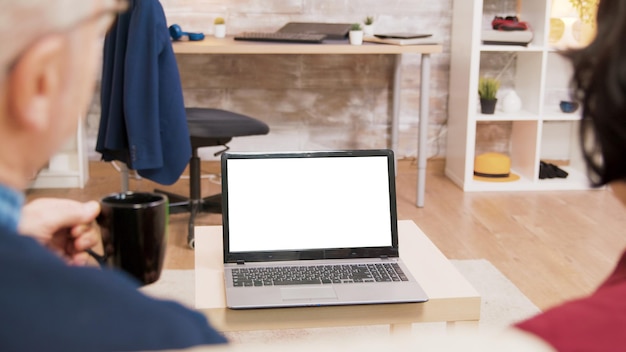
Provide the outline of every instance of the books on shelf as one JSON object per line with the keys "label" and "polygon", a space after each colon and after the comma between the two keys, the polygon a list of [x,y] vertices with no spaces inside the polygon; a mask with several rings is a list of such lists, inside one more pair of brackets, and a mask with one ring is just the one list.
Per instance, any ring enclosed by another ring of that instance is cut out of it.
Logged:
{"label": "books on shelf", "polygon": [[365,42],[377,43],[381,44],[402,45],[434,45],[441,44],[441,41],[429,36],[430,37],[414,38],[381,38],[374,36],[367,36],[363,38],[364,43]]}
{"label": "books on shelf", "polygon": [[529,30],[523,31],[511,31],[489,30],[483,30],[481,38],[483,44],[492,45],[517,45],[526,46],[532,41],[533,37],[533,32]]}

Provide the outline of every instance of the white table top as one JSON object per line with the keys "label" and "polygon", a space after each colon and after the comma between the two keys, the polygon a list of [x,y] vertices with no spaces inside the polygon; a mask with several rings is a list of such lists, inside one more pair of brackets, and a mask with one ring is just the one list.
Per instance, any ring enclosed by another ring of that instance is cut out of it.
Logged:
{"label": "white table top", "polygon": [[398,221],[400,256],[429,297],[429,301],[423,303],[389,304],[349,306],[235,310],[226,308],[224,295],[222,230],[221,226],[201,226],[195,228],[196,308],[204,312],[216,328],[221,331],[233,331],[323,327],[386,324],[394,325],[422,322],[477,321],[480,317],[481,296],[418,227],[411,221]]}

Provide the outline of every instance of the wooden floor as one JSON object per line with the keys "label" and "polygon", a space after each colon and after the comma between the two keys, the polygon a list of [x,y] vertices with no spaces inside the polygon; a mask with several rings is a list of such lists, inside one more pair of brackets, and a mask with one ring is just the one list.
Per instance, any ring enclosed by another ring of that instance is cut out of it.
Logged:
{"label": "wooden floor", "polygon": [[[399,219],[412,219],[450,259],[487,259],[510,279],[542,310],[560,302],[591,292],[610,272],[626,245],[626,212],[608,190],[593,191],[478,193],[464,193],[443,174],[444,160],[429,160],[426,188],[425,208],[415,207],[417,175],[413,161],[400,161],[397,181]],[[120,174],[108,163],[91,162],[90,167],[90,179],[85,189],[30,190],[27,194],[28,199],[47,196],[60,196],[79,200],[98,199],[103,195],[121,190]],[[194,264],[194,252],[186,247],[187,214],[171,215],[169,245],[166,257],[166,269],[192,269]],[[156,185],[147,180],[130,180],[130,190],[152,191]],[[188,180],[182,179],[174,185],[160,188],[183,194],[188,192]],[[203,179],[203,195],[219,193],[219,185],[210,179]],[[221,224],[220,215],[202,214],[196,224]],[[204,162],[203,173],[217,173],[217,163]]]}

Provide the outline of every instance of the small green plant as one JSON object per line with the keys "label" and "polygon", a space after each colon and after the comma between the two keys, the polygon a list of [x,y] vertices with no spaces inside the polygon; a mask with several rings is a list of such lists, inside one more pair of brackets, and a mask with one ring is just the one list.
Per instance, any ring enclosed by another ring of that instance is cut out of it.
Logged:
{"label": "small green plant", "polygon": [[496,100],[496,95],[500,86],[500,81],[494,78],[483,77],[479,79],[479,84],[478,91],[480,99],[492,100]]}
{"label": "small green plant", "polygon": [[359,23],[353,23],[351,26],[351,31],[361,31],[362,29],[361,24]]}
{"label": "small green plant", "polygon": [[216,17],[218,18],[215,18],[214,23],[216,25],[220,25],[225,24],[225,22],[224,18],[220,17]]}
{"label": "small green plant", "polygon": [[374,18],[371,16],[367,16],[364,21],[364,24],[367,25],[372,25],[374,22]]}

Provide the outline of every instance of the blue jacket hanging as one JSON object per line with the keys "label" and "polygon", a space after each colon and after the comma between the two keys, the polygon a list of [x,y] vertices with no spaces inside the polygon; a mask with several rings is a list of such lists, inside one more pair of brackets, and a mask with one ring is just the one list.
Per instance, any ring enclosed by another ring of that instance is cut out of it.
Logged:
{"label": "blue jacket hanging", "polygon": [[176,182],[184,170],[191,156],[191,148],[179,73],[168,30],[164,11],[158,0],[136,0],[131,2],[131,8],[127,13],[120,15],[117,22],[105,39],[101,91],[101,104],[102,108],[96,150],[102,154],[102,159],[106,161],[118,160],[127,164],[130,169],[136,170],[141,176],[159,183],[168,185]]}

